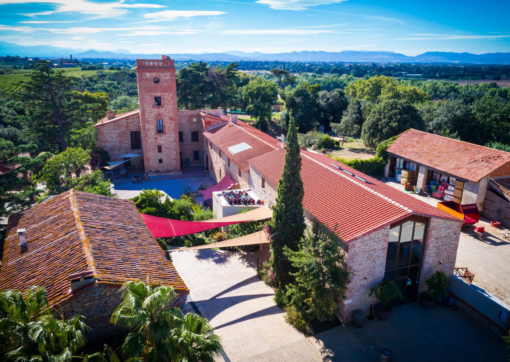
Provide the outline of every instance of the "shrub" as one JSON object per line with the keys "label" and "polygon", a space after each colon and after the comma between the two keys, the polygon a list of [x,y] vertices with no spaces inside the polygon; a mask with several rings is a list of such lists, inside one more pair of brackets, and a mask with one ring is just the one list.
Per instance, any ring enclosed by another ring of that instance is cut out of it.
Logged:
{"label": "shrub", "polygon": [[445,272],[440,271],[436,271],[436,273],[429,278],[426,282],[427,288],[427,296],[432,300],[436,300],[443,294],[444,294],[448,285],[448,280]]}
{"label": "shrub", "polygon": [[331,149],[337,147],[339,147],[339,141],[333,139],[327,135],[323,135],[323,136],[319,138],[317,142],[316,147],[320,149]]}
{"label": "shrub", "polygon": [[286,314],[284,317],[287,323],[291,324],[292,325],[298,330],[305,331],[307,326],[306,322],[303,316],[294,305],[289,305],[291,306],[286,307]]}
{"label": "shrub", "polygon": [[218,230],[220,231],[215,232],[212,236],[213,243],[214,242],[220,242],[226,240],[230,239],[229,238],[228,234],[224,231]]}
{"label": "shrub", "polygon": [[274,288],[278,287],[278,282],[274,273],[271,262],[269,261],[265,261],[257,267],[257,273],[259,277],[262,280],[268,285]]}
{"label": "shrub", "polygon": [[381,303],[387,310],[393,310],[392,299],[399,297],[402,301],[403,297],[398,287],[393,280],[385,279],[383,282],[381,287],[372,287],[370,290],[369,296],[374,295]]}
{"label": "shrub", "polygon": [[384,176],[384,170],[386,165],[386,161],[380,157],[376,156],[370,159],[360,160],[362,159],[347,160],[341,157],[333,157],[335,160],[355,169],[356,170],[364,173],[371,176]]}

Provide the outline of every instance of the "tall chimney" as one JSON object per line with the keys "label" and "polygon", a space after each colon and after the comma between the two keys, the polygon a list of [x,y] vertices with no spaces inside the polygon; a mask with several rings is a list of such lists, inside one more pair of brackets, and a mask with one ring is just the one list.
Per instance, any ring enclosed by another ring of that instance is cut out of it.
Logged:
{"label": "tall chimney", "polygon": [[19,246],[22,247],[26,246],[26,239],[25,235],[26,233],[26,229],[17,229],[17,233],[19,240]]}
{"label": "tall chimney", "polygon": [[115,118],[115,112],[114,110],[110,110],[108,111],[107,112],[107,117],[109,120]]}
{"label": "tall chimney", "polygon": [[231,113],[230,118],[230,122],[234,124],[235,124],[239,123],[237,121],[237,115],[232,115]]}

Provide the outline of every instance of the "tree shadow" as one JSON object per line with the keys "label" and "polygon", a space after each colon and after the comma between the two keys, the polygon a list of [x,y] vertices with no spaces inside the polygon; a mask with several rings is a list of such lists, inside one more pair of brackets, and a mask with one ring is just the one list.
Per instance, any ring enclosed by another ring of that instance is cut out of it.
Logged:
{"label": "tree shadow", "polygon": [[229,322],[221,325],[214,328],[215,331],[222,328],[246,321],[254,319],[271,315],[279,314],[283,314],[284,310],[275,305],[270,307],[269,307],[260,311],[256,312],[250,314]]}
{"label": "tree shadow", "polygon": [[219,265],[228,263],[230,258],[234,256],[232,253],[219,251],[215,250],[209,250],[200,250],[196,253],[195,258],[201,260],[209,260]]}
{"label": "tree shadow", "polygon": [[[215,317],[219,314],[226,311],[230,308],[238,304],[255,299],[267,297],[273,297],[275,294],[269,293],[267,294],[259,294],[243,295],[220,298],[221,299],[211,299],[198,301],[194,301],[195,305],[201,310],[205,312],[205,314],[209,320],[213,319]],[[280,312],[284,311],[279,308]]]}
{"label": "tree shadow", "polygon": [[259,276],[253,276],[251,277],[246,279],[226,289],[212,297],[208,300],[211,300],[219,298],[219,297],[232,291],[246,286],[254,283],[261,282],[261,280],[257,277]]}

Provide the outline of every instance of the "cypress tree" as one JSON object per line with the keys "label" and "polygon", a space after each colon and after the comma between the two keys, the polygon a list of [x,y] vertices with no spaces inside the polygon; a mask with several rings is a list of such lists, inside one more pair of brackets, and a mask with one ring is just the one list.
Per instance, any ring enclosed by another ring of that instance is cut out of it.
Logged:
{"label": "cypress tree", "polygon": [[306,226],[304,221],[303,208],[303,204],[304,190],[300,172],[302,163],[298,141],[298,133],[293,119],[291,118],[288,131],[285,160],[282,174],[279,183],[276,204],[273,209],[273,218],[270,224],[271,227],[273,260],[273,270],[279,282],[281,293],[284,293],[285,288],[289,283],[293,282],[294,278],[290,273],[295,272],[289,259],[285,256],[284,251],[285,246],[295,252],[299,250],[299,245],[304,233]]}

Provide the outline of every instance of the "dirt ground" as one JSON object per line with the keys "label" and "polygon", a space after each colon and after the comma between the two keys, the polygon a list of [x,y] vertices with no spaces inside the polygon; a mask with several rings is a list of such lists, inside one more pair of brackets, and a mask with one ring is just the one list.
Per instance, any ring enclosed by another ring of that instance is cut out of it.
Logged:
{"label": "dirt ground", "polygon": [[[332,156],[344,158],[348,160],[357,159],[369,159],[374,157],[376,151],[366,148],[364,144],[360,141],[356,141],[352,142],[346,142],[337,150],[335,150],[330,153]],[[332,136],[333,139],[336,139],[341,141],[341,137]]]}

